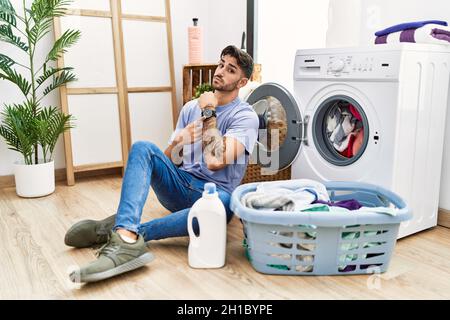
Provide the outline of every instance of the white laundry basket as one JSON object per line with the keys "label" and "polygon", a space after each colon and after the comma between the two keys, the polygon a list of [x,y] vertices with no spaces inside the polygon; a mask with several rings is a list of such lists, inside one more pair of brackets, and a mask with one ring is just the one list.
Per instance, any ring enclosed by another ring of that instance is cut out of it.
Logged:
{"label": "white laundry basket", "polygon": [[412,215],[405,203],[399,196],[388,190],[371,184],[351,182],[330,182],[324,183],[329,193],[331,201],[339,201],[353,199],[368,207],[396,207],[396,216],[373,212],[360,212],[356,211],[342,212],[317,211],[313,212],[293,212],[250,209],[242,205],[240,200],[244,194],[255,190],[259,183],[244,184],[234,190],[230,204],[231,210],[242,220],[244,231],[244,245],[248,259],[257,271],[268,274],[303,275],[337,275],[362,274],[386,271],[396,242],[400,222],[410,219]]}

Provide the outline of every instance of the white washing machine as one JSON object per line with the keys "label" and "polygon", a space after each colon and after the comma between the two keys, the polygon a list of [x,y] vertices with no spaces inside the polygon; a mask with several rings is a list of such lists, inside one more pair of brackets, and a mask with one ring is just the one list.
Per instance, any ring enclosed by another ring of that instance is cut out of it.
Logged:
{"label": "white washing machine", "polygon": [[448,90],[449,86],[450,48],[438,45],[401,44],[396,46],[382,45],[364,48],[344,48],[299,50],[296,55],[294,69],[294,93],[275,83],[266,83],[257,88],[248,98],[260,117],[261,128],[276,111],[276,106],[283,106],[284,114],[278,113],[277,118],[284,117],[288,128],[278,136],[280,143],[274,148],[266,142],[258,144],[252,158],[270,169],[281,169],[292,165],[292,178],[307,178],[322,181],[360,181],[377,184],[396,192],[403,197],[413,212],[413,219],[401,225],[399,233],[401,237],[435,226],[437,222],[438,203]]}

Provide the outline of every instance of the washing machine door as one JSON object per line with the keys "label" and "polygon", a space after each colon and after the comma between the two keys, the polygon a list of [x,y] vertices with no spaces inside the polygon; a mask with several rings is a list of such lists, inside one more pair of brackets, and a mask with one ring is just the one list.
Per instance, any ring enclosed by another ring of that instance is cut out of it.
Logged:
{"label": "washing machine door", "polygon": [[299,153],[304,134],[303,129],[303,119],[297,102],[294,96],[284,87],[276,83],[265,83],[256,88],[247,98],[247,102],[252,105],[258,116],[260,121],[258,141],[251,157],[256,160],[258,164],[273,171],[281,170],[291,165]]}

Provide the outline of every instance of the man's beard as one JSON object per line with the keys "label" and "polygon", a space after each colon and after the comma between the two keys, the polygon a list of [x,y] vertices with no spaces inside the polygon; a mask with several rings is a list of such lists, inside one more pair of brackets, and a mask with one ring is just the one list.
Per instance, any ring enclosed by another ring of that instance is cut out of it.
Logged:
{"label": "man's beard", "polygon": [[213,80],[212,85],[212,86],[214,90],[219,91],[226,92],[230,92],[235,90],[239,82],[239,80],[235,82],[225,85],[226,84],[221,84],[215,85]]}

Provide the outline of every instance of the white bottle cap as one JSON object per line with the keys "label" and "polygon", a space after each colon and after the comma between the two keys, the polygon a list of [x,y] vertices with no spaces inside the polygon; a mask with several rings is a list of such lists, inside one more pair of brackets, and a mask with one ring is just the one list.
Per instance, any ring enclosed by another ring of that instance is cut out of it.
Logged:
{"label": "white bottle cap", "polygon": [[212,194],[216,193],[216,187],[215,183],[214,183],[209,182],[204,185],[204,191],[208,194]]}

